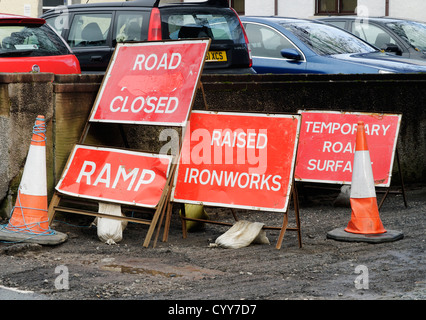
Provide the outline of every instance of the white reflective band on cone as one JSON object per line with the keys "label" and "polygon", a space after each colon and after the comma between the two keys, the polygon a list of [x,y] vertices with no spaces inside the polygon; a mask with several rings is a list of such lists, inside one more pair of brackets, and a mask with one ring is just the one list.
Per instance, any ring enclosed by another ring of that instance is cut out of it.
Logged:
{"label": "white reflective band on cone", "polygon": [[46,153],[45,146],[30,145],[30,146],[20,186],[20,191],[22,194],[40,196],[47,196],[46,167]]}
{"label": "white reflective band on cone", "polygon": [[351,186],[351,191],[350,198],[367,198],[376,197],[373,174],[372,169],[369,151],[367,150],[365,151],[355,151],[353,170]]}

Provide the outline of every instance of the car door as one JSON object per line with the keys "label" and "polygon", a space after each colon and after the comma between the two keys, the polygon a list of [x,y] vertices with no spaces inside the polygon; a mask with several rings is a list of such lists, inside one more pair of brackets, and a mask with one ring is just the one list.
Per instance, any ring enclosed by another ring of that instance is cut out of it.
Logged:
{"label": "car door", "polygon": [[405,56],[409,56],[408,51],[402,43],[397,39],[387,30],[378,25],[373,22],[365,20],[360,19],[350,22],[349,25],[350,31],[357,36],[382,50],[399,55]]}
{"label": "car door", "polygon": [[[306,73],[306,61],[302,52],[280,32],[273,28],[264,24],[249,22],[243,22],[246,31],[251,49],[253,63],[253,67],[257,73]],[[282,49],[291,50],[295,50],[301,55],[301,60],[287,59],[280,54]]]}
{"label": "car door", "polygon": [[102,12],[98,13],[90,12],[83,12],[79,13],[76,13],[71,16],[70,26],[68,30],[64,35],[65,39],[78,59],[80,63],[82,71],[105,71],[107,67],[113,51],[112,44],[111,33],[113,17],[113,12]]}

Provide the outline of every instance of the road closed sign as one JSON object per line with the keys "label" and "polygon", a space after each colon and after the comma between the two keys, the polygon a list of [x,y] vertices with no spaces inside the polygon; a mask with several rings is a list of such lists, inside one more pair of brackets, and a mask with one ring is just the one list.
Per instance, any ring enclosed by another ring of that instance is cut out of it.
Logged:
{"label": "road closed sign", "polygon": [[118,43],[93,108],[89,121],[94,122],[107,122],[160,125],[183,126],[187,120],[204,64],[206,54],[211,40],[190,40],[184,41],[151,42],[137,43]]}
{"label": "road closed sign", "polygon": [[375,185],[384,187],[390,185],[394,156],[401,119],[401,114],[395,114],[359,113],[353,112],[312,111],[298,111],[302,116],[302,120],[295,172],[295,180],[300,181],[346,184],[351,184],[357,125],[358,121],[364,121],[366,135],[372,166]]}
{"label": "road closed sign", "polygon": [[152,208],[157,206],[165,186],[171,162],[171,156],[99,147],[76,145],[73,150],[67,165],[59,182],[55,188],[58,192],[72,196],[109,202]]}
{"label": "road closed sign", "polygon": [[235,113],[197,111],[192,111],[189,123],[186,129],[172,192],[172,201],[218,206],[242,208],[258,210],[286,212],[291,188],[300,122],[300,115],[290,115]]}

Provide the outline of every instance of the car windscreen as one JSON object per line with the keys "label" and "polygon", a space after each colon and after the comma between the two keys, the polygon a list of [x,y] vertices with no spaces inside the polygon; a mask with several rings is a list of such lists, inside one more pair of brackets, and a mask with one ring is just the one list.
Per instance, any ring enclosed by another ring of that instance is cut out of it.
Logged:
{"label": "car windscreen", "polygon": [[386,23],[387,28],[388,27],[399,36],[404,39],[413,47],[419,51],[426,52],[426,24],[416,22],[406,21],[396,22]]}
{"label": "car windscreen", "polygon": [[347,32],[329,25],[325,25],[317,23],[303,22],[297,22],[295,23],[282,23],[281,25],[296,36],[306,45],[319,55],[331,55],[340,54],[363,53],[373,52],[377,49]]}
{"label": "car windscreen", "polygon": [[211,38],[213,42],[231,41],[235,44],[245,43],[244,35],[238,19],[232,11],[224,10],[213,10],[191,9],[169,10],[161,10],[163,39],[205,38]]}
{"label": "car windscreen", "polygon": [[46,25],[36,25],[38,26],[30,25],[27,26],[23,25],[5,25],[0,27],[0,57],[41,56],[63,55],[70,53],[66,45],[56,33]]}

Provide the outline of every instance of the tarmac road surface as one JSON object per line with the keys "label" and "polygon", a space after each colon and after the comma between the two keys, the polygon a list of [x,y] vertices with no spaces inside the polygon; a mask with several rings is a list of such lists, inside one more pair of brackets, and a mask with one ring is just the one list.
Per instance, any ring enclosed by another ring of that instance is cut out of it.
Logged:
{"label": "tarmac road surface", "polygon": [[[380,211],[380,217],[386,229],[403,231],[404,238],[393,242],[375,244],[342,242],[326,238],[326,234],[336,228],[345,227],[350,220],[351,208],[332,205],[339,193],[307,189],[299,193],[302,247],[299,248],[296,232],[290,230],[285,233],[281,249],[274,248],[280,232],[273,230],[266,230],[270,244],[252,244],[244,248],[230,249],[210,246],[218,237],[228,230],[228,226],[207,224],[200,231],[188,233],[188,237],[183,239],[178,211],[173,212],[168,241],[163,243],[161,233],[155,248],[142,246],[148,227],[130,222],[123,233],[123,240],[114,245],[107,245],[98,239],[96,227],[90,226],[93,217],[69,214],[56,216],[52,228],[68,235],[67,241],[57,246],[0,243],[0,299],[93,300],[164,300],[175,306],[175,300],[243,300],[247,301],[274,300],[426,300],[425,234],[426,186],[407,188],[407,208],[400,195],[389,194]],[[239,220],[262,222],[269,226],[281,226],[283,219],[283,213],[235,210]],[[234,219],[229,208],[205,208],[212,220],[232,223]],[[288,213],[290,227],[294,226],[294,212],[291,205]],[[378,202],[383,195],[378,194]]]}

